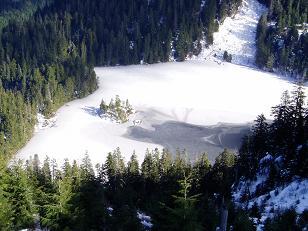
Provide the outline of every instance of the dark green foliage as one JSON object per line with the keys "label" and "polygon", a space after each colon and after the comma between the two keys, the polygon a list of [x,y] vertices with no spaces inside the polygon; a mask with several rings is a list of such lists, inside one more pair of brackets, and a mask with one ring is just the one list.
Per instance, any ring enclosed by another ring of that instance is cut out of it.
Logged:
{"label": "dark green foliage", "polygon": [[256,229],[253,224],[251,220],[250,220],[248,215],[246,211],[238,211],[236,215],[235,220],[233,226],[233,230],[240,231],[255,231]]}
{"label": "dark green foliage", "polygon": [[175,231],[178,230],[188,231],[193,230],[197,231],[198,230],[203,230],[198,216],[198,212],[196,208],[196,203],[198,199],[197,198],[201,195],[190,195],[191,183],[192,180],[190,176],[186,177],[184,173],[184,179],[179,181],[180,189],[177,195],[173,195],[174,201],[174,208],[167,207],[169,215],[168,223],[166,229]]}
{"label": "dark green foliage", "polygon": [[306,32],[299,35],[298,31],[307,28],[307,13],[308,7],[306,1],[288,1],[284,0],[270,1],[264,0],[266,1],[260,1],[268,5],[269,9],[268,13],[262,16],[258,23],[256,40],[257,44],[256,64],[260,67],[271,71],[274,68],[292,75],[295,77],[300,77],[307,80],[308,50],[308,33]]}
{"label": "dark green foliage", "polygon": [[11,205],[12,215],[11,220],[14,225],[14,229],[21,229],[29,227],[34,227],[35,217],[37,212],[35,207],[34,200],[33,189],[25,172],[22,167],[20,163],[16,163],[12,167],[8,169],[7,177],[0,183],[6,185],[4,190]]}
{"label": "dark green foliage", "polygon": [[128,121],[128,117],[133,113],[133,109],[128,100],[124,101],[121,100],[117,94],[114,101],[114,99],[111,99],[110,103],[108,104],[105,103],[104,100],[102,100],[100,106],[100,110],[102,115],[107,116],[119,122],[124,123]]}
{"label": "dark green foliage", "polygon": [[230,53],[229,55],[227,51],[225,51],[223,55],[223,59],[228,62],[231,62],[232,60],[232,56]]}
{"label": "dark green foliage", "polygon": [[[208,230],[215,230],[218,218],[217,212],[219,205],[215,201],[214,192],[209,186],[211,182],[210,176],[214,176],[217,171],[213,171],[205,154],[194,164],[190,163],[181,151],[176,158],[171,158],[169,152],[165,150],[161,153],[157,150],[147,152],[140,171],[140,167],[136,158],[136,154],[132,155],[131,159],[126,165],[119,149],[118,149],[108,155],[103,167],[97,167],[98,171],[95,175],[87,153],[79,166],[74,161],[73,166],[66,160],[60,170],[54,161],[47,158],[42,164],[37,155],[30,159],[24,166],[19,163],[13,163],[11,167],[1,166],[0,185],[0,227],[4,230],[13,230],[25,228],[33,228],[38,224],[50,230],[144,230],[137,216],[137,211],[143,211],[152,217],[153,230],[203,230],[203,226]],[[232,166],[234,161],[230,154],[221,154],[220,165]],[[112,211],[108,212],[107,207],[113,207]]]}
{"label": "dark green foliage", "polygon": [[[42,12],[51,15],[56,12],[58,16],[71,24],[66,32],[72,35],[74,44],[81,48],[82,59],[97,65],[114,65],[119,64],[123,65],[140,63],[141,60],[146,63],[164,62],[169,60],[171,49],[170,43],[176,49],[175,58],[180,61],[184,59],[187,55],[200,53],[200,44],[198,44],[202,38],[204,31],[206,37],[212,37],[213,29],[207,30],[208,27],[213,24],[217,14],[216,5],[220,6],[220,1],[213,0],[212,6],[206,6],[201,8],[199,0],[163,1],[164,0],[154,1],[125,1],[121,0],[104,2],[106,1],[93,0],[81,1],[55,0],[54,4],[47,8]],[[232,10],[234,5],[241,1],[231,1],[227,8]],[[206,17],[210,13],[210,18]]]}
{"label": "dark green foliage", "polygon": [[[256,230],[248,216],[259,217],[260,213],[257,207],[244,211],[236,209],[230,198],[231,186],[235,180],[237,157],[227,149],[218,156],[212,168],[205,153],[195,162],[191,164],[186,157],[187,153],[178,151],[174,159],[166,149],[161,152],[157,150],[147,152],[140,169],[135,152],[127,164],[123,160],[120,150],[116,149],[113,153],[109,153],[105,162],[102,167],[98,166],[96,175],[87,153],[79,166],[75,161],[72,165],[66,160],[60,170],[55,161],[46,158],[42,164],[36,155],[23,166],[19,163],[13,163],[10,167],[0,166],[0,226],[2,230],[13,230],[25,228],[34,228],[38,223],[42,227],[51,230],[145,230],[137,216],[137,211],[142,211],[151,216],[152,230],[215,230],[218,225],[221,202],[229,211],[228,227],[232,227],[236,230]],[[272,220],[268,220],[265,225],[266,230],[280,230],[285,227],[289,230],[301,230],[307,222],[307,212],[298,217],[294,211],[290,211]],[[264,126],[264,121],[261,116],[255,130],[261,131]]]}
{"label": "dark green foliage", "polygon": [[34,14],[37,9],[46,5],[46,4],[51,2],[53,0],[1,0],[0,3],[0,29],[1,29],[9,23],[9,21],[17,21],[21,22],[28,19],[30,17]]}
{"label": "dark green foliage", "polygon": [[308,122],[307,118],[307,106],[305,103],[305,97],[302,86],[300,84],[292,93],[291,97],[288,92],[284,92],[281,99],[281,103],[273,108],[272,112],[274,119],[270,124],[267,124],[265,117],[262,115],[258,117],[252,130],[252,134],[244,138],[240,152],[239,165],[238,165],[240,174],[252,178],[254,177],[259,166],[259,161],[268,153],[275,157],[279,155],[282,157],[283,161],[282,166],[273,165],[270,169],[271,180],[278,176],[281,180],[290,180],[292,176],[299,175],[303,177],[307,177],[307,161],[306,161],[308,133],[307,126]]}
{"label": "dark green foliage", "polygon": [[5,92],[0,83],[0,147],[0,155],[7,157],[21,147],[27,140],[30,134],[32,133],[33,127],[36,121],[33,115],[34,109],[32,105],[24,101],[22,95],[19,93]]}
{"label": "dark green foliage", "polygon": [[231,185],[233,184],[235,177],[234,167],[236,163],[236,155],[228,150],[224,150],[216,159],[215,163],[213,167],[212,178],[213,182],[215,185],[215,191],[219,193],[223,196],[227,198],[231,198]]}
{"label": "dark green foliage", "polygon": [[[276,231],[280,230],[291,231],[298,231],[303,230],[303,229],[305,226],[305,224],[298,224],[297,219],[298,216],[295,210],[294,209],[290,209],[280,214],[277,214],[274,219],[270,220],[267,220],[265,223],[264,230],[267,231]],[[305,214],[304,212],[303,215],[300,216],[303,218],[304,218]]]}

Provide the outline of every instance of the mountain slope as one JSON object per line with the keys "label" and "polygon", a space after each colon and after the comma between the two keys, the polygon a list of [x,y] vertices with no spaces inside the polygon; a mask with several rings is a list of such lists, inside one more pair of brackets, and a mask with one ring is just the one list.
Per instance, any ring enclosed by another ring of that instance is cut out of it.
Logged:
{"label": "mountain slope", "polygon": [[266,12],[267,8],[256,0],[244,0],[238,11],[231,16],[226,18],[223,22],[219,27],[218,32],[213,33],[213,45],[210,45],[208,49],[206,46],[198,57],[198,59],[210,59],[217,58],[223,61],[223,55],[226,50],[232,57],[232,63],[247,66],[255,67],[256,42],[255,42],[257,26],[258,21],[262,14]]}

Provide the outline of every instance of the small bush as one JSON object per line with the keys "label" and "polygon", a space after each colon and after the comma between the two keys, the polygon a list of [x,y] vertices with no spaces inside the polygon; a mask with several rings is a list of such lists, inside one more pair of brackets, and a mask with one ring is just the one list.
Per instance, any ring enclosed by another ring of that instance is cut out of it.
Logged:
{"label": "small bush", "polygon": [[101,112],[106,115],[114,119],[123,123],[127,122],[128,120],[129,115],[133,114],[133,109],[128,100],[124,101],[121,101],[118,95],[117,95],[115,99],[111,99],[110,103],[107,105],[104,100],[101,101],[100,108]]}
{"label": "small bush", "polygon": [[223,59],[228,62],[231,62],[232,60],[232,56],[230,53],[229,55],[227,51],[225,51],[223,55]]}

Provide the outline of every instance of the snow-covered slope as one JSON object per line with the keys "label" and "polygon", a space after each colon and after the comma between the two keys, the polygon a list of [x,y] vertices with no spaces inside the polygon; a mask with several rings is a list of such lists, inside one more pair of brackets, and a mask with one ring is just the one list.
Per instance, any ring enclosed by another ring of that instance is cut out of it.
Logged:
{"label": "snow-covered slope", "polygon": [[263,224],[267,218],[271,218],[287,209],[294,208],[300,215],[304,210],[308,210],[308,179],[302,179],[298,177],[294,177],[292,181],[278,185],[276,181],[276,187],[270,187],[268,182],[270,165],[274,165],[278,168],[282,168],[282,155],[275,158],[272,155],[268,154],[260,160],[258,172],[254,180],[248,180],[242,179],[239,183],[233,190],[233,198],[237,206],[250,209],[254,206],[258,207],[260,212],[261,218],[253,218],[259,230],[263,230]]}
{"label": "snow-covered slope", "polygon": [[[183,148],[187,147],[188,151],[194,153],[211,150],[210,159],[214,160],[216,155],[226,146],[232,148],[233,142],[232,138],[240,133],[245,128],[219,125],[216,123],[247,123],[255,119],[258,114],[263,113],[269,118],[271,107],[279,102],[281,94],[284,90],[293,88],[293,84],[274,75],[227,63],[219,65],[211,61],[189,61],[182,63],[171,63],[151,65],[102,68],[96,68],[96,72],[99,78],[99,89],[93,94],[85,98],[68,103],[57,112],[56,121],[52,122],[53,126],[38,130],[28,144],[18,153],[17,158],[27,159],[31,155],[38,154],[42,160],[46,155],[59,160],[66,158],[80,160],[87,150],[93,162],[103,162],[107,153],[119,146],[127,160],[135,149],[140,160],[143,158],[146,147],[150,149],[168,147],[174,151],[177,147]],[[119,124],[103,119],[98,115],[100,103],[103,97],[106,103],[116,95],[119,95],[121,99],[128,99],[133,106],[137,113],[130,117],[130,121],[124,124]],[[132,120],[142,120],[141,124],[134,126]]]}
{"label": "snow-covered slope", "polygon": [[[261,212],[261,218],[253,218],[254,222],[257,226],[257,230],[263,230],[263,225],[267,218],[272,218],[279,213],[280,213],[291,208],[295,208],[296,212],[299,214],[308,209],[308,179],[297,179],[284,186],[277,187],[266,194],[257,197],[250,200],[246,203],[239,203],[243,205],[243,209],[247,204],[249,209],[250,208],[255,205],[257,205]],[[255,183],[254,181],[250,183]]]}
{"label": "snow-covered slope", "polygon": [[213,59],[215,55],[220,59],[222,59],[224,51],[226,51],[232,55],[232,63],[247,66],[254,66],[255,57],[256,49],[255,39],[256,35],[256,29],[258,21],[261,16],[266,10],[266,8],[256,0],[243,0],[242,6],[240,7],[239,12],[232,17],[227,17],[223,23],[223,24],[219,26],[219,31],[214,34],[214,40],[213,45],[206,49],[206,47],[197,58],[200,59]]}

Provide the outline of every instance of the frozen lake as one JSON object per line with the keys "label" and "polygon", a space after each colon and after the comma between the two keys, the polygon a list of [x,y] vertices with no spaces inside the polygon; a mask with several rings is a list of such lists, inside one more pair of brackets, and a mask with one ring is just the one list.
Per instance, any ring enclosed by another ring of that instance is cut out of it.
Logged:
{"label": "frozen lake", "polygon": [[[64,158],[80,160],[87,151],[94,163],[103,162],[107,154],[119,146],[127,161],[135,149],[139,160],[143,159],[146,148],[152,149],[165,147],[173,151],[186,148],[193,158],[202,152],[207,152],[212,162],[224,147],[237,149],[242,136],[248,129],[247,123],[251,123],[259,114],[264,113],[266,117],[270,119],[271,107],[278,104],[283,91],[293,89],[293,84],[274,75],[249,68],[227,63],[218,64],[212,61],[186,61],[188,62],[118,67],[95,68],[99,81],[99,89],[88,97],[70,102],[59,109],[50,126],[38,129],[25,147],[18,152],[17,158],[26,159],[37,153],[42,160],[47,155],[62,162]],[[107,119],[103,119],[98,115],[100,102],[103,98],[107,103],[118,94],[121,99],[128,99],[136,111],[125,124],[118,124]],[[142,120],[141,124],[134,126],[132,120]]]}

